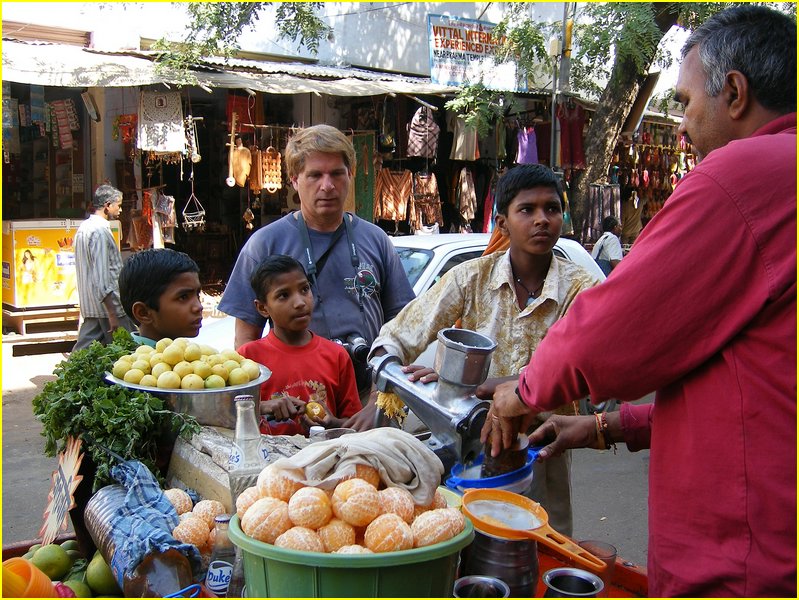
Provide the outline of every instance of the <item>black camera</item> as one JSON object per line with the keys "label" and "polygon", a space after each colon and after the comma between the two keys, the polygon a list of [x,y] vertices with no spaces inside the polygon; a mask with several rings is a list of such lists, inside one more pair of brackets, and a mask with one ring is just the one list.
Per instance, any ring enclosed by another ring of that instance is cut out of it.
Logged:
{"label": "black camera", "polygon": [[371,368],[368,363],[367,359],[370,348],[365,339],[356,332],[347,336],[345,341],[338,338],[333,338],[332,341],[342,346],[347,351],[351,358],[354,367],[358,388],[361,393],[372,386]]}

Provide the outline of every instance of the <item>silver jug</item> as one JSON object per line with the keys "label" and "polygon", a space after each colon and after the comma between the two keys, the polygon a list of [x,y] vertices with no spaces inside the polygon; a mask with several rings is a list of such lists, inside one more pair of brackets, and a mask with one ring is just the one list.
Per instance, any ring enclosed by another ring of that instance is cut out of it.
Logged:
{"label": "silver jug", "polygon": [[467,549],[464,572],[465,575],[480,575],[498,578],[508,585],[511,597],[534,597],[539,571],[537,544],[534,540],[510,540],[493,536],[479,531],[475,529],[475,538]]}

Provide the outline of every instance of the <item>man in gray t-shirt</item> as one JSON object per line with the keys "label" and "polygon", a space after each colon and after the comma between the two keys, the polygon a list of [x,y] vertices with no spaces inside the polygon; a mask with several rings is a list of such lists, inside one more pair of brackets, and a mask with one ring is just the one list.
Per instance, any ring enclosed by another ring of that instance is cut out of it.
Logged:
{"label": "man in gray t-shirt", "polygon": [[[313,286],[316,304],[310,328],[317,335],[346,342],[362,337],[367,351],[384,322],[394,317],[414,296],[393,244],[379,227],[343,210],[355,166],[355,151],[349,139],[337,129],[327,125],[317,125],[299,131],[289,141],[285,154],[288,175],[300,198],[300,209],[256,231],[241,250],[219,306],[220,310],[236,318],[234,343],[236,348],[263,335],[265,320],[255,309],[250,277],[262,259],[273,254],[287,254],[299,260],[305,267]],[[362,430],[374,423],[374,398],[366,407],[345,425]],[[362,393],[367,392],[371,382],[362,377],[359,383]]]}

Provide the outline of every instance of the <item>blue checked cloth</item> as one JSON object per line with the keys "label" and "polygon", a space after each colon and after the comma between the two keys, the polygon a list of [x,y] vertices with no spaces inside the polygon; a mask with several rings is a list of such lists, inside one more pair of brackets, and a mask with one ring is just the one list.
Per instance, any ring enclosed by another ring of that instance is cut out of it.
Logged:
{"label": "blue checked cloth", "polygon": [[145,465],[137,461],[127,461],[112,468],[111,475],[126,491],[124,501],[115,508],[108,519],[109,533],[114,552],[110,565],[118,584],[123,588],[125,575],[133,572],[148,553],[163,552],[173,548],[179,551],[189,560],[195,581],[199,581],[203,574],[200,553],[194,545],[182,543],[173,538],[171,533],[179,521],[178,514],[163,492],[154,476]]}

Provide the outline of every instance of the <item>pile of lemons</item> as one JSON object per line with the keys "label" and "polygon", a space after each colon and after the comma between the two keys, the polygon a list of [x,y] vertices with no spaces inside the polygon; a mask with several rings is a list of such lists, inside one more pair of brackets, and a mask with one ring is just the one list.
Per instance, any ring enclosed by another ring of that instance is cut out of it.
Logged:
{"label": "pile of lemons", "polygon": [[165,389],[184,389],[191,390],[214,389],[245,384],[258,378],[261,374],[259,364],[252,360],[244,358],[234,350],[228,349],[219,352],[212,347],[204,344],[193,343],[188,338],[163,338],[157,342],[155,348],[147,345],[141,345],[131,354],[120,357],[113,365],[112,375],[129,383]]}

